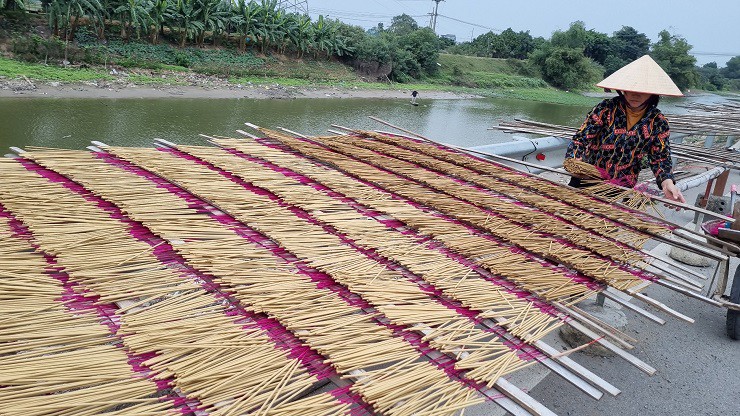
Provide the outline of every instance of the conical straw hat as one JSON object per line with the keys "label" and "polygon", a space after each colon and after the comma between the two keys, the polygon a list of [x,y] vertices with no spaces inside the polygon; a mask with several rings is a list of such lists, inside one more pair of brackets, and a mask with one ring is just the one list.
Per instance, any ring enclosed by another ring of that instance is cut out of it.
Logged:
{"label": "conical straw hat", "polygon": [[617,90],[671,96],[684,96],[680,90],[671,79],[669,75],[648,55],[644,56],[628,64],[612,74],[601,82],[597,84],[598,87]]}

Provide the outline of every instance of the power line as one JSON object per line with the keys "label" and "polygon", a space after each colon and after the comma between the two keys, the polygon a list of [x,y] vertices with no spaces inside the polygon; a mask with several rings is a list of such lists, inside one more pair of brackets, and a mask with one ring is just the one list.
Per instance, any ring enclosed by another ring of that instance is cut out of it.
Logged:
{"label": "power line", "polygon": [[496,32],[502,32],[502,30],[500,29],[493,28],[478,24],[470,22],[465,21],[447,16],[446,15],[438,14],[439,17],[441,17],[461,23],[481,28],[490,30]]}
{"label": "power line", "polygon": [[689,53],[693,55],[710,56],[727,56],[731,57],[740,56],[740,53],[719,52],[691,52]]}
{"label": "power line", "polygon": [[410,10],[404,5],[397,0],[394,0],[396,4],[397,3],[402,8],[406,11],[410,13],[412,13],[411,10]]}
{"label": "power line", "polygon": [[312,12],[326,13],[330,13],[334,15],[350,16],[357,17],[366,17],[373,18],[371,17],[382,18],[390,18],[395,16],[393,15],[364,12],[356,12],[340,10],[319,8],[311,8]]}
{"label": "power line", "polygon": [[[317,8],[311,8],[311,14],[321,14],[332,17],[337,18],[341,20],[361,22],[369,22],[378,23],[379,21],[388,22],[395,16],[393,15],[371,13],[359,12],[354,12],[341,10]],[[415,18],[426,17],[426,15],[412,15],[409,17]]]}

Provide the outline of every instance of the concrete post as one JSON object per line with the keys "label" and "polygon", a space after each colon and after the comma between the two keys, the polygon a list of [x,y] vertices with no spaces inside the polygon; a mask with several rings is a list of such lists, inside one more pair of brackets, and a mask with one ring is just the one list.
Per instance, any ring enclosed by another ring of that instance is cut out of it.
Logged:
{"label": "concrete post", "polygon": [[[686,135],[687,134],[675,134],[671,136],[670,141],[670,142],[678,144],[682,144]],[[677,161],[676,157],[672,157],[672,166],[674,170],[677,165]]]}
{"label": "concrete post", "polygon": [[714,145],[715,137],[716,137],[715,134],[710,134],[705,137],[705,141],[704,146],[706,148],[710,148]]}
{"label": "concrete post", "polygon": [[726,146],[724,147],[728,148],[732,147],[735,142],[735,137],[732,135],[728,135],[727,137]]}

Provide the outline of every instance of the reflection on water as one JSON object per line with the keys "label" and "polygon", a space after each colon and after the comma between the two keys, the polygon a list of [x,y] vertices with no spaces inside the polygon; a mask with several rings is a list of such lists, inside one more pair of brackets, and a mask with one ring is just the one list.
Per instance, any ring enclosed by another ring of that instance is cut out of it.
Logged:
{"label": "reflection on water", "polygon": [[[234,130],[245,128],[244,122],[271,127],[282,126],[301,133],[314,135],[326,133],[326,129],[333,123],[355,128],[390,130],[366,117],[372,115],[439,141],[462,146],[473,146],[512,140],[509,134],[486,130],[500,121],[521,118],[577,126],[590,108],[505,99],[421,100],[418,107],[410,106],[405,99],[305,99],[283,100],[218,99],[56,99],[2,98],[0,102],[0,146],[5,149],[10,146],[34,146],[82,149],[92,140],[126,146],[150,146],[154,137],[185,144],[203,144],[200,134],[240,137]],[[661,106],[675,107],[669,101]]]}

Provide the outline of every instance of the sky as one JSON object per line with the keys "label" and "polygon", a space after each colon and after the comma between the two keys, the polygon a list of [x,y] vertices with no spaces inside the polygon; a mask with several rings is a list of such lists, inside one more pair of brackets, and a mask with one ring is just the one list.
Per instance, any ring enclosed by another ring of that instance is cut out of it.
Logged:
{"label": "sky", "polygon": [[[714,61],[721,67],[732,57],[740,55],[740,0],[715,0],[711,1],[689,0],[634,0],[606,1],[558,0],[503,1],[443,0],[438,7],[437,34],[455,34],[458,42],[467,41],[491,30],[499,32],[510,27],[517,32],[529,30],[532,35],[549,38],[555,30],[567,30],[571,22],[582,20],[588,28],[610,35],[624,26],[631,26],[645,34],[653,41],[657,40],[659,32],[664,29],[687,40],[693,47],[692,51],[699,65]],[[435,4],[433,0],[306,0],[311,17],[323,15],[367,28],[382,22],[388,27],[393,16],[405,13],[414,17],[421,26],[429,25],[431,13]]]}

